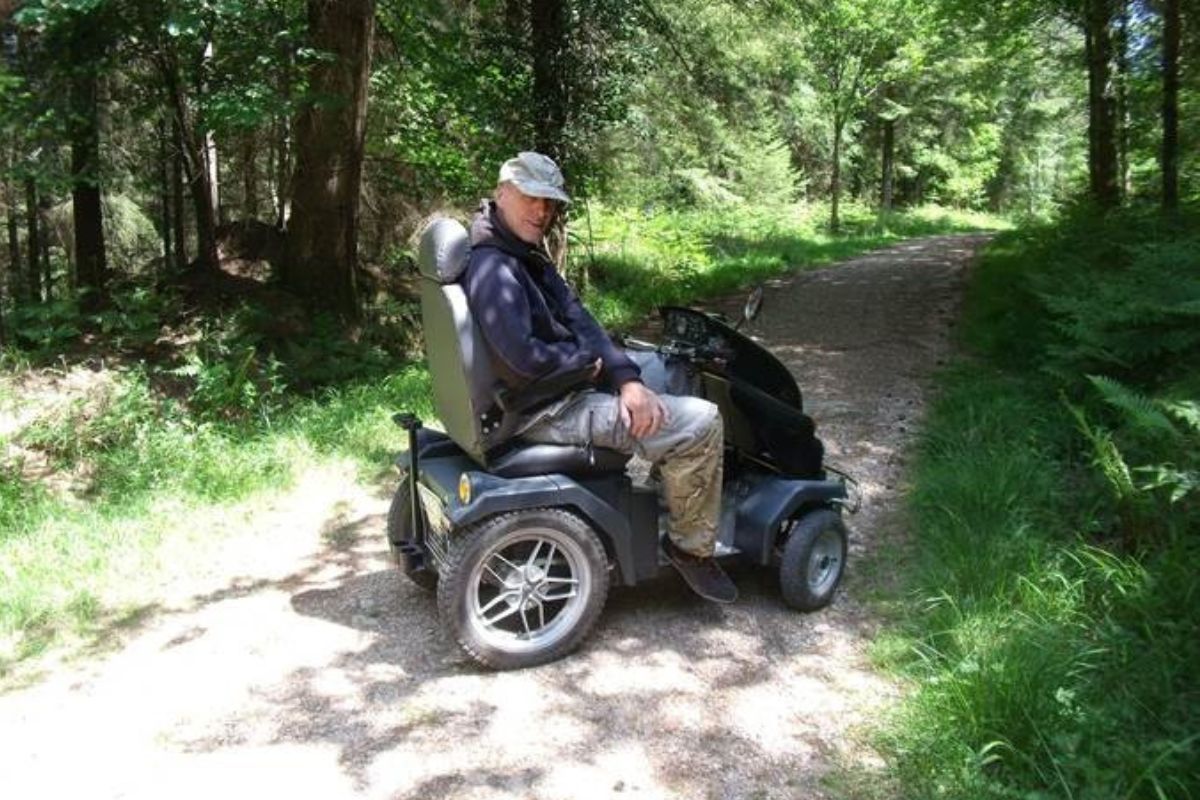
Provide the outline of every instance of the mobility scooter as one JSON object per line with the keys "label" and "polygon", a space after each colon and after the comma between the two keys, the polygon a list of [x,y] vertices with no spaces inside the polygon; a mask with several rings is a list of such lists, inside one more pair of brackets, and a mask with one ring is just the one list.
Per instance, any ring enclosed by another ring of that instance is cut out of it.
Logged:
{"label": "mobility scooter", "polygon": [[[388,514],[387,537],[397,566],[417,585],[436,592],[441,621],[471,657],[492,669],[517,669],[556,660],[582,643],[602,611],[611,582],[633,587],[671,568],[660,546],[662,509],[653,478],[634,480],[626,470],[630,456],[586,443],[576,446],[530,443],[510,435],[522,415],[582,385],[586,373],[512,392],[496,381],[483,340],[458,280],[470,255],[467,232],[459,222],[441,217],[425,228],[419,248],[421,306],[434,406],[446,432],[425,428],[414,415],[401,412],[395,420],[408,431],[409,449],[396,460],[401,479]],[[858,510],[855,481],[823,464],[823,449],[793,376],[772,354],[737,329],[761,307],[761,287],[754,292],[737,327],[717,315],[680,307],[662,308],[663,336],[659,344],[625,340],[625,347],[655,349],[690,377],[691,392],[717,404],[725,421],[725,463],[717,556],[777,568],[783,601],[801,611],[819,610],[832,600],[845,568],[848,539],[841,512]]]}

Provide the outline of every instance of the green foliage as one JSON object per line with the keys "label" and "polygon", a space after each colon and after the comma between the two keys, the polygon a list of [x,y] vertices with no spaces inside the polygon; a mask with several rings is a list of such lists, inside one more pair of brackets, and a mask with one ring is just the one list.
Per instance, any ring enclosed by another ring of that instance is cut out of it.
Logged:
{"label": "green foliage", "polygon": [[391,419],[396,410],[404,409],[432,422],[435,416],[432,404],[432,389],[428,372],[424,365],[413,364],[376,381],[352,383],[346,386],[328,388],[311,402],[299,404],[291,412],[285,425],[298,431],[305,441],[319,453],[336,454],[355,458],[372,471],[384,469],[389,465],[392,455],[407,444],[403,433]]}
{"label": "green foliage", "polygon": [[[1102,376],[1087,376],[1106,404],[1117,412],[1112,431],[1090,425],[1082,409],[1071,407],[1080,428],[1092,446],[1095,462],[1107,479],[1119,502],[1131,511],[1140,512],[1142,519],[1126,522],[1142,530],[1159,528],[1155,521],[1191,495],[1200,485],[1200,427],[1196,424],[1200,413],[1200,404],[1192,400],[1170,400],[1149,397],[1115,380]],[[1127,460],[1131,459],[1152,462],[1130,467]],[[1169,505],[1163,506],[1164,495]]]}
{"label": "green foliage", "polygon": [[153,222],[148,218],[147,213],[133,198],[119,194],[108,194],[102,200],[105,243],[108,261],[122,272],[133,272],[160,255],[161,240]]}
{"label": "green foliage", "polygon": [[[1099,392],[1105,402],[1114,408],[1122,412],[1131,427],[1153,434],[1165,435],[1171,438],[1177,437],[1179,432],[1168,415],[1169,404],[1149,398],[1111,378],[1098,375],[1089,375],[1088,379]],[[1194,404],[1178,404],[1178,408],[1185,412],[1187,408],[1194,407]]]}
{"label": "green foliage", "polygon": [[731,181],[712,174],[700,167],[677,169],[665,182],[659,198],[674,207],[706,209],[714,209],[743,202],[744,198],[734,191]]}
{"label": "green foliage", "polygon": [[[1099,281],[1075,263],[1049,273],[1039,286],[1043,301],[1053,316],[1062,338],[1051,350],[1049,367],[1066,373],[1102,369],[1137,379],[1161,378],[1200,365],[1200,274],[1200,238],[1188,237],[1165,243],[1135,244],[1101,261],[1098,267],[1106,278]],[[1064,257],[1073,261],[1097,256],[1094,246]]]}
{"label": "green foliage", "polygon": [[11,310],[8,322],[17,332],[17,340],[35,360],[52,360],[78,342],[83,333],[90,331],[100,334],[115,348],[137,347],[152,343],[159,333],[162,320],[176,309],[178,300],[169,293],[131,283],[114,288],[103,307],[93,312],[83,312],[77,298],[70,295],[39,304],[22,304]]}
{"label": "green foliage", "polygon": [[613,209],[591,203],[591,239],[571,249],[571,258],[586,259],[592,282],[586,304],[604,324],[620,328],[634,324],[661,305],[687,303],[694,298],[726,293],[792,269],[810,268],[892,242],[902,237],[1001,226],[1001,221],[933,208],[879,216],[862,207],[846,209],[848,236],[834,237],[819,229],[818,219],[826,212],[822,205],[760,206],[735,202],[715,209],[679,210],[647,214],[631,209]]}
{"label": "green foliage", "polygon": [[[1191,286],[1177,266],[1195,247],[1187,224],[1171,230],[1079,215],[1055,227],[1003,236],[974,272],[964,332],[976,356],[945,374],[921,444],[911,508],[915,540],[910,544],[915,573],[906,580],[906,613],[876,650],[881,659],[913,680],[911,693],[881,731],[880,741],[907,796],[957,798],[1151,798],[1200,796],[1200,738],[1189,706],[1200,690],[1193,665],[1200,659],[1200,615],[1194,575],[1200,554],[1200,504],[1196,504],[1198,407],[1193,374],[1163,360],[1157,373],[1118,363],[1121,379],[1081,371],[1131,341],[1119,324],[1176,330],[1171,314],[1143,319],[1127,311],[1185,303]],[[1140,259],[1150,257],[1175,276],[1178,295],[1169,301]],[[1085,294],[1107,298],[1110,307],[1070,315],[1073,324],[1061,325],[1061,310],[1089,302]],[[1187,344],[1173,355],[1189,364],[1196,346]],[[1103,335],[1080,335],[1089,324]]]}
{"label": "green foliage", "polygon": [[22,535],[37,528],[53,509],[53,501],[46,489],[39,484],[24,480],[12,464],[0,465],[0,544],[5,539]]}
{"label": "green foliage", "polygon": [[77,302],[72,298],[54,300],[48,303],[20,305],[11,311],[6,321],[17,332],[18,340],[29,349],[46,353],[61,352],[68,343],[74,341],[81,333],[81,319]]}
{"label": "green foliage", "polygon": [[[390,183],[402,179],[410,198],[437,202],[448,196],[468,199],[481,196],[493,187],[498,167],[530,133],[511,105],[527,91],[528,75],[513,62],[510,49],[479,47],[466,15],[445,14],[439,3],[424,1],[415,3],[383,4],[378,12],[383,39],[396,49],[396,57],[377,64],[372,74],[368,153],[395,163],[393,167],[382,171],[379,178]],[[429,25],[428,18],[442,16],[442,24]]]}
{"label": "green foliage", "polygon": [[43,414],[25,429],[18,441],[25,447],[49,456],[60,470],[83,468],[90,473],[89,494],[120,504],[150,492],[169,494],[180,489],[205,497],[242,496],[277,480],[279,465],[269,465],[270,458],[247,455],[241,460],[233,456],[238,431],[193,421],[184,415],[176,402],[156,394],[143,370],[127,370],[118,381]]}
{"label": "green foliage", "polygon": [[[429,376],[422,366],[409,366],[386,378],[350,383],[308,399],[296,399],[272,415],[257,413],[229,422],[222,413],[213,418],[172,398],[145,370],[129,369],[72,401],[46,409],[10,438],[24,456],[0,462],[0,675],[10,662],[34,655],[67,635],[98,633],[121,614],[110,597],[121,594],[119,582],[152,570],[157,549],[166,538],[191,535],[197,519],[220,515],[225,506],[287,486],[295,474],[331,458],[351,458],[372,476],[388,468],[391,455],[403,447],[404,434],[389,418],[397,409],[408,408],[431,419]],[[47,484],[30,470],[46,459],[59,479]]]}
{"label": "green foliage", "polygon": [[194,352],[187,354],[185,365],[171,370],[172,375],[194,379],[194,388],[188,401],[203,419],[242,417],[252,413],[269,417],[278,405],[284,388],[280,375],[279,362],[270,357],[263,361],[253,345],[242,345],[234,348],[208,348],[208,353]]}
{"label": "green foliage", "polygon": [[[384,323],[371,326],[357,339],[350,338],[335,319],[324,315],[316,318],[308,336],[279,343],[278,352],[280,373],[288,384],[301,390],[309,390],[371,377],[385,376],[400,357],[407,356],[411,348],[411,331],[395,331],[395,325]],[[402,315],[400,325],[408,319]]]}
{"label": "green foliage", "polygon": [[168,292],[134,284],[114,288],[109,294],[107,306],[85,317],[83,321],[92,325],[117,348],[142,346],[153,342],[159,334],[162,321],[177,310],[178,299]]}
{"label": "green foliage", "polygon": [[790,151],[777,130],[769,128],[749,129],[732,153],[734,183],[737,192],[746,201],[769,209],[788,204],[795,200],[803,188],[798,175],[791,162]]}

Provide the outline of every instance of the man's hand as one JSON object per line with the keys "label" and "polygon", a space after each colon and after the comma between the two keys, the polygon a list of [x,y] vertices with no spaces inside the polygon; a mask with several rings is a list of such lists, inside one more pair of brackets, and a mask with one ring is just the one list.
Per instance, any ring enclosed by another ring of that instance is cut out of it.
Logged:
{"label": "man's hand", "polygon": [[630,381],[621,386],[618,401],[618,407],[621,421],[635,439],[641,439],[657,433],[665,422],[669,421],[669,413],[661,398],[639,381]]}

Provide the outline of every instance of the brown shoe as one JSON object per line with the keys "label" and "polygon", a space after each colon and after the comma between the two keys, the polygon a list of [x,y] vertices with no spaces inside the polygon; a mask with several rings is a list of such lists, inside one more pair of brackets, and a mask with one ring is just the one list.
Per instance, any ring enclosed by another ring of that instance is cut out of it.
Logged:
{"label": "brown shoe", "polygon": [[664,538],[662,542],[663,549],[668,558],[695,593],[708,600],[721,603],[733,603],[738,597],[737,588],[721,567],[715,558],[695,556],[680,549],[668,538]]}

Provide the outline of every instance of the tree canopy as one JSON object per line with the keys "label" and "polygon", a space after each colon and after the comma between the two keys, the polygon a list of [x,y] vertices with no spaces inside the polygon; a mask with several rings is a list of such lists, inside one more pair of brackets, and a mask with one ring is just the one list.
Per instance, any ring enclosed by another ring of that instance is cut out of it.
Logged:
{"label": "tree canopy", "polygon": [[1040,216],[1084,198],[1106,207],[1151,196],[1170,208],[1196,198],[1198,76],[1187,68],[1200,47],[1191,10],[1176,2],[1067,0],[1054,4],[828,0],[417,0],[376,2],[201,0],[29,0],[3,8],[4,58],[0,74],[0,199],[7,227],[2,301],[15,310],[57,298],[102,305],[110,278],[154,272],[218,271],[233,238],[252,239],[270,254],[274,278],[313,307],[353,318],[362,301],[358,271],[391,265],[419,221],[441,207],[468,207],[491,187],[498,163],[518,150],[538,146],[561,160],[575,194],[643,208],[827,201],[834,231],[845,200],[880,208],[932,203]]}

